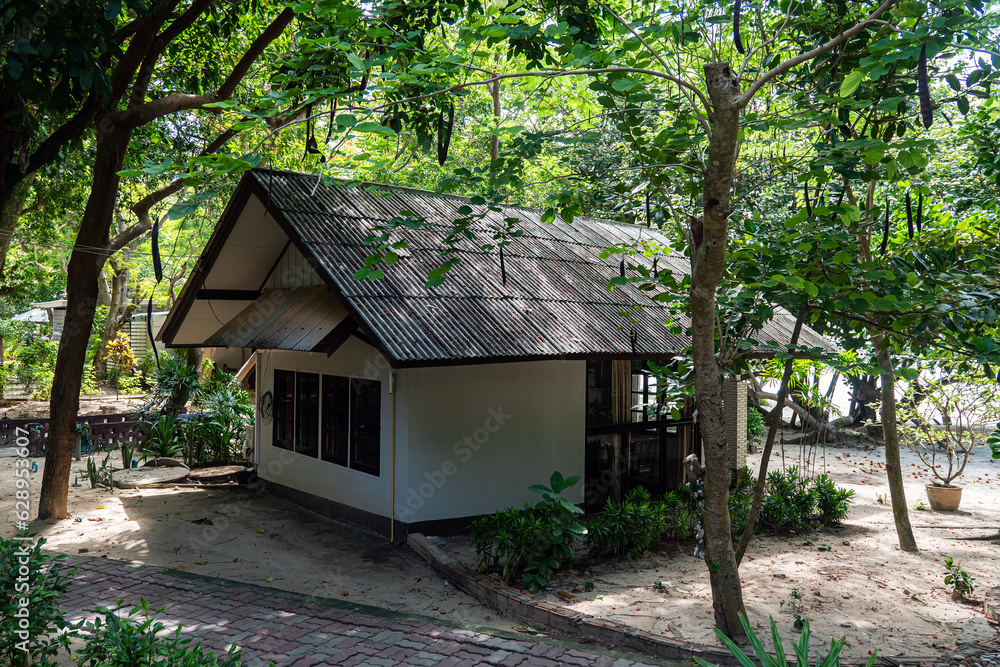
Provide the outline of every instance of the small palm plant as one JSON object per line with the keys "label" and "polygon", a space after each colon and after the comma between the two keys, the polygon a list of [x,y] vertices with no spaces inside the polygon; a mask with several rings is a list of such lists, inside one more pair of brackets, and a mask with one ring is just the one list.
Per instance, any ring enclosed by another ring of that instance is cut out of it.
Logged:
{"label": "small palm plant", "polygon": [[[717,627],[713,630],[743,667],[789,667],[793,664],[787,658],[773,618],[769,619],[775,655],[770,655],[754,632],[745,616],[741,614],[740,619],[757,659],[756,661],[749,656]],[[792,644],[795,655],[795,667],[809,667],[809,649],[810,633],[808,620],[803,620],[803,625],[799,641]],[[837,640],[831,640],[830,651],[826,656],[816,661],[816,667],[838,667],[840,663],[840,655],[846,640],[844,636]],[[694,660],[703,667],[715,667],[717,666],[695,656]],[[865,667],[873,667],[876,660],[876,652],[873,651]]]}

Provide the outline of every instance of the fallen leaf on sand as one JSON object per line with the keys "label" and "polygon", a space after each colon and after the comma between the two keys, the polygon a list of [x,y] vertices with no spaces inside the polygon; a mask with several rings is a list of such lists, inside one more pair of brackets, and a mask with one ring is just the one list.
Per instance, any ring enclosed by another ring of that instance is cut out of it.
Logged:
{"label": "fallen leaf on sand", "polygon": [[349,595],[349,592],[346,590],[342,590],[340,594],[345,597]]}
{"label": "fallen leaf on sand", "polygon": [[202,565],[206,565],[207,563],[207,561],[199,561],[194,564]]}
{"label": "fallen leaf on sand", "polygon": [[256,529],[256,533],[261,534],[265,533],[265,529],[261,528],[257,528],[259,529]]}

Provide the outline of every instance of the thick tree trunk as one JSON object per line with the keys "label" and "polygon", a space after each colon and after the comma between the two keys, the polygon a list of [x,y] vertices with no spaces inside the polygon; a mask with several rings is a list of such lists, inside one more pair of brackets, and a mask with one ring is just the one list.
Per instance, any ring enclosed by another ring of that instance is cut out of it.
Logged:
{"label": "thick tree trunk", "polygon": [[873,340],[876,350],[876,355],[881,371],[881,417],[884,439],[886,471],[889,485],[891,502],[900,548],[905,551],[916,552],[918,549],[909,520],[902,475],[896,415],[895,390],[895,379],[890,352],[881,335],[874,335]]}
{"label": "thick tree trunk", "polygon": [[691,291],[692,349],[695,372],[694,385],[705,459],[705,505],[701,512],[705,536],[705,553],[709,572],[716,625],[731,638],[745,634],[738,615],[746,615],[732,539],[728,505],[730,480],[729,451],[724,422],[721,375],[715,348],[716,292],[725,264],[728,217],[731,213],[730,198],[739,127],[738,82],[728,63],[713,63],[705,66],[706,79],[713,108],[711,119],[712,136],[709,145],[704,182],[703,238],[701,244],[692,248],[692,282]]}
{"label": "thick tree trunk", "polygon": [[57,359],[50,403],[50,426],[39,505],[39,519],[66,517],[68,487],[84,361],[98,300],[98,273],[105,260],[104,255],[88,249],[106,247],[120,180],[116,172],[121,171],[132,128],[113,128],[109,131],[97,134],[97,149],[91,190],[68,268],[66,318]]}

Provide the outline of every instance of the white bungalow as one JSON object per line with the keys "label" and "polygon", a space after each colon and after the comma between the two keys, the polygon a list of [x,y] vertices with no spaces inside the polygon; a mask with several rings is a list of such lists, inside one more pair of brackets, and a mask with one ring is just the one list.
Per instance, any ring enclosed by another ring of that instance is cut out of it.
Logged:
{"label": "white bungalow", "polygon": [[[681,459],[696,450],[697,428],[690,417],[675,422],[651,417],[641,405],[656,402],[656,381],[642,360],[671,358],[690,342],[663,325],[672,318],[661,305],[630,285],[607,290],[608,280],[623,270],[618,257],[600,259],[601,250],[638,239],[667,240],[646,228],[579,217],[570,225],[542,223],[542,212],[513,206],[486,212],[466,199],[393,186],[317,185],[316,176],[256,169],[243,178],[162,329],[161,338],[170,347],[197,346],[252,349],[257,402],[254,461],[269,490],[318,511],[403,540],[408,531],[444,534],[463,530],[472,517],[534,499],[527,487],[547,480],[554,470],[585,480],[566,493],[591,512],[638,484],[658,494],[682,482]],[[408,247],[380,280],[354,280],[372,249],[364,242],[375,227],[408,217],[423,218],[423,227],[394,230],[392,239],[407,238]],[[440,287],[425,289],[428,272],[441,263],[442,241],[454,220],[468,216],[474,237],[455,238],[456,265]],[[786,342],[792,317],[781,309],[760,340]],[[481,247],[499,229],[518,232],[503,251]],[[659,269],[685,274],[689,263],[681,256],[659,257]],[[800,343],[832,351],[830,342],[804,328]],[[627,261],[652,266],[652,260],[637,255]]]}

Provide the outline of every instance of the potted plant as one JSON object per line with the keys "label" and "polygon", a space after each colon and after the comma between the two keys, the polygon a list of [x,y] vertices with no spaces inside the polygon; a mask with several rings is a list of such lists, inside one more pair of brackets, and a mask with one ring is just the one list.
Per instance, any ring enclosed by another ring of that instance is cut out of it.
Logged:
{"label": "potted plant", "polygon": [[936,480],[925,486],[931,510],[956,511],[960,506],[962,487],[951,483],[963,473],[973,450],[986,444],[990,425],[996,422],[1000,413],[994,397],[992,385],[980,370],[954,364],[947,364],[933,371],[930,381],[915,385],[899,410],[901,439],[931,471]]}

